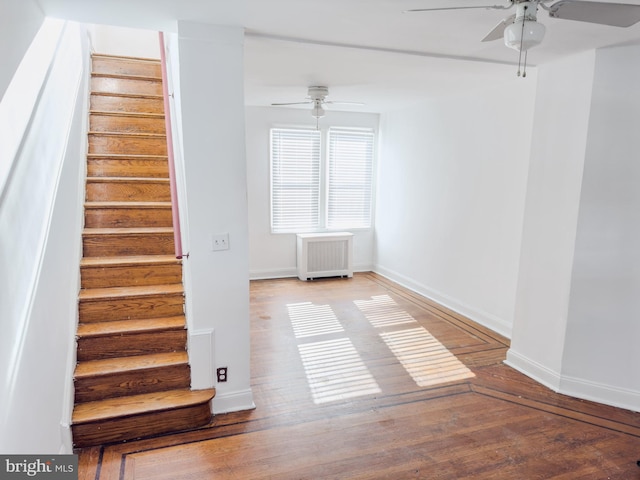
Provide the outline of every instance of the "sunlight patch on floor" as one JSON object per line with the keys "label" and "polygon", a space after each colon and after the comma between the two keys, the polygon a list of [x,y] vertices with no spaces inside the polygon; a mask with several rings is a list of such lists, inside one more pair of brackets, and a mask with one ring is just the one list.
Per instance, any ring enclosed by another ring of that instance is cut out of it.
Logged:
{"label": "sunlight patch on floor", "polygon": [[361,310],[372,326],[378,328],[418,322],[412,316],[398,306],[397,303],[387,294],[383,295],[372,296],[370,300],[355,300],[354,303]]}
{"label": "sunlight patch on floor", "polygon": [[287,305],[289,316],[294,332],[296,338],[301,338],[332,333],[343,332],[344,330],[332,309],[329,305],[315,305],[310,302],[302,302],[304,303],[291,304]]}
{"label": "sunlight patch on floor", "polygon": [[381,337],[416,383],[420,386],[431,386],[443,383],[461,380],[476,376],[443,345],[424,328],[420,327],[406,330],[379,333]]}
{"label": "sunlight patch on floor", "polygon": [[381,392],[380,388],[359,355],[351,341],[345,337],[340,339],[303,344],[298,346],[310,389],[313,397],[314,403],[318,404]]}

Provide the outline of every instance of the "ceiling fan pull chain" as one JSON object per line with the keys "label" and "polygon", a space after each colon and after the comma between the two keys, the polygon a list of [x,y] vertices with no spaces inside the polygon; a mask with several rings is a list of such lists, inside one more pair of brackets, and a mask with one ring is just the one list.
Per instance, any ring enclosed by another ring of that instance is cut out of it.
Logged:
{"label": "ceiling fan pull chain", "polygon": [[[520,76],[520,65],[522,61],[522,44],[524,40],[524,23],[527,17],[527,7],[525,4],[524,11],[524,15],[522,15],[522,30],[520,33],[520,47],[518,53],[518,76]],[[527,58],[526,55],[526,51],[525,54],[525,59]],[[525,73],[523,77],[527,75],[525,71]],[[525,61],[525,66],[526,64],[526,59]]]}
{"label": "ceiling fan pull chain", "polygon": [[529,50],[525,51],[525,55],[523,68],[523,72],[522,77],[524,78],[526,77],[526,73],[527,57],[528,51]]}

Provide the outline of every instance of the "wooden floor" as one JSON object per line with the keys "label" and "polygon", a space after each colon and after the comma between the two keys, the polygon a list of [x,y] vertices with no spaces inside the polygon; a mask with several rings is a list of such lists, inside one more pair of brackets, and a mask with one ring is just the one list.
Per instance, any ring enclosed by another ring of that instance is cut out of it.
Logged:
{"label": "wooden floor", "polygon": [[251,282],[252,384],[256,410],[215,416],[211,424],[197,431],[80,450],[80,480],[275,479],[549,479],[640,479],[640,414],[566,397],[552,392],[502,364],[509,341],[374,274],[358,274],[352,279],[336,279],[307,282],[291,279]]}

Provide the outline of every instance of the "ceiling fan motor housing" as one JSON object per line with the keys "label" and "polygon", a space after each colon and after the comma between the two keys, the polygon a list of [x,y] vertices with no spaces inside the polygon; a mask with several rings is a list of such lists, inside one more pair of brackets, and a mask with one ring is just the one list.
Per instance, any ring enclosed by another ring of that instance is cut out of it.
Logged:
{"label": "ceiling fan motor housing", "polygon": [[308,97],[312,100],[324,100],[325,98],[328,94],[328,87],[324,86],[310,86],[308,89]]}

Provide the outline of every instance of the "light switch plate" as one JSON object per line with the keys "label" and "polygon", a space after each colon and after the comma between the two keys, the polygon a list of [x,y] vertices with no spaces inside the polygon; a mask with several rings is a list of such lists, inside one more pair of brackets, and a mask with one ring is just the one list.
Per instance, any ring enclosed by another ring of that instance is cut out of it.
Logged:
{"label": "light switch plate", "polygon": [[229,250],[229,233],[223,233],[221,234],[216,234],[212,235],[212,251]]}

